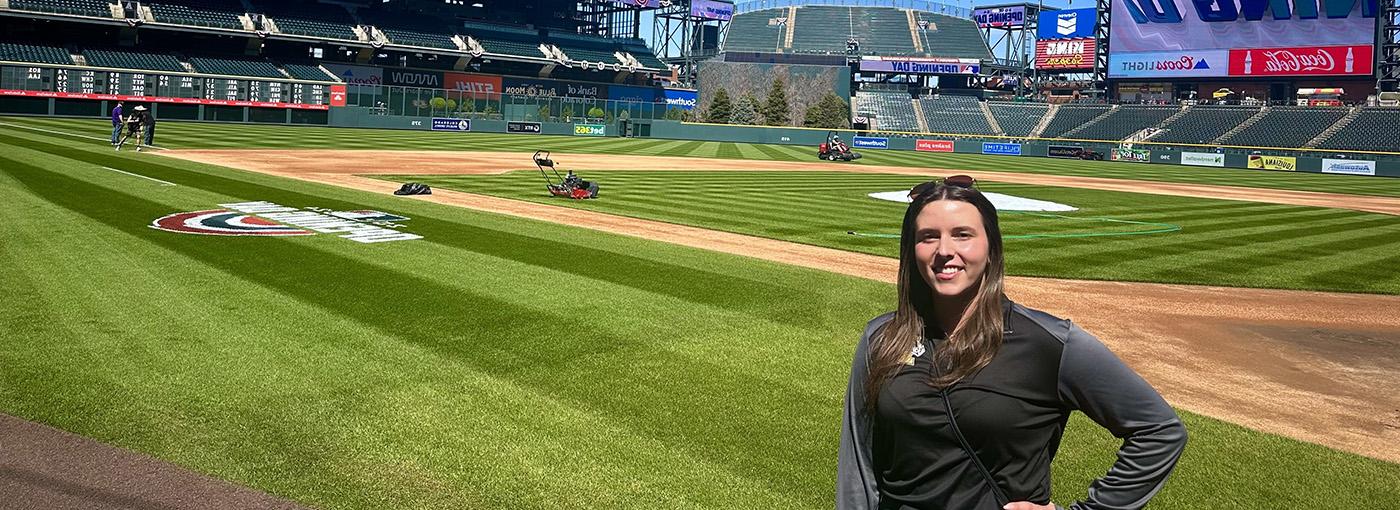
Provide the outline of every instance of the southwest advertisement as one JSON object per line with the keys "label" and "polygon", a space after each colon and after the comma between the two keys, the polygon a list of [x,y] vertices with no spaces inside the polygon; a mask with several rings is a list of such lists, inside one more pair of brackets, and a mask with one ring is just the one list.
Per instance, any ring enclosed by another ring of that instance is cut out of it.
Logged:
{"label": "southwest advertisement", "polygon": [[880,149],[884,149],[888,148],[888,138],[880,137],[869,137],[855,136],[852,141],[852,145],[859,148]]}
{"label": "southwest advertisement", "polygon": [[1247,168],[1256,169],[1296,171],[1296,157],[1250,155],[1247,164]]}
{"label": "southwest advertisement", "polygon": [[1109,65],[1109,78],[1163,78],[1311,76],[1364,76],[1373,74],[1378,0],[1279,1],[1245,0],[1198,1],[1194,0],[1112,0]]}

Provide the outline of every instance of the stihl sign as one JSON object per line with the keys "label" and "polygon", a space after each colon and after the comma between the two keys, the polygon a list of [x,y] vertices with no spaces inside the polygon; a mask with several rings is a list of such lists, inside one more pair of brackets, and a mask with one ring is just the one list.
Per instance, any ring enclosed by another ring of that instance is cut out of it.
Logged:
{"label": "stihl sign", "polygon": [[1365,45],[1339,46],[1259,49],[1230,49],[1229,76],[1278,76],[1301,75],[1369,75],[1373,73],[1373,47]]}
{"label": "stihl sign", "polygon": [[1036,67],[1043,69],[1080,69],[1093,67],[1096,50],[1095,41],[1091,38],[1082,38],[1078,39],[1040,40],[1036,42]]}

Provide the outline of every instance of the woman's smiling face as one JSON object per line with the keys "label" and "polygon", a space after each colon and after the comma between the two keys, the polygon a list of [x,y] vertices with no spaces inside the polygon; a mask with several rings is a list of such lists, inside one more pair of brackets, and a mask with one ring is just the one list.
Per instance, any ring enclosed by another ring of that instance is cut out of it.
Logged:
{"label": "woman's smiling face", "polygon": [[979,210],[972,203],[956,200],[937,200],[924,207],[916,218],[916,230],[915,257],[919,266],[920,274],[933,290],[935,299],[961,297],[969,300],[977,290],[988,264],[990,246]]}

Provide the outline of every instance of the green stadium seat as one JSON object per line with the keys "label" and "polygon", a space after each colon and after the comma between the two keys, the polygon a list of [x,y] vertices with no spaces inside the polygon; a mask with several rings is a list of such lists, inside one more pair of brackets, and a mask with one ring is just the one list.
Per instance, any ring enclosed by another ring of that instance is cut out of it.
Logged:
{"label": "green stadium seat", "polygon": [[857,114],[874,118],[874,129],[885,131],[901,131],[916,132],[920,130],[916,112],[914,108],[911,95],[904,91],[889,91],[872,90],[868,91],[857,91],[855,99]]}
{"label": "green stadium seat", "polygon": [[88,65],[97,67],[161,71],[188,72],[176,56],[169,54],[129,51],[123,50],[103,50],[90,49],[82,51],[82,54]]}
{"label": "green stadium seat", "polygon": [[246,12],[238,0],[184,0],[179,3],[161,1],[160,3],[142,2],[144,6],[149,6],[156,22],[193,26],[241,30],[245,28],[238,17]]}
{"label": "green stadium seat", "polygon": [[936,133],[992,135],[996,134],[989,124],[977,98],[969,96],[949,95],[945,94],[937,97],[923,97],[919,99],[928,131]]}
{"label": "green stadium seat", "polygon": [[1253,124],[1233,134],[1221,144],[1266,147],[1299,148],[1319,135],[1348,113],[1349,109],[1334,107],[1294,107],[1283,106],[1272,108]]}
{"label": "green stadium seat", "polygon": [[202,73],[250,77],[273,78],[287,78],[287,75],[281,72],[276,65],[264,60],[245,60],[199,57],[191,57],[189,61],[196,71]]}
{"label": "green stadium seat", "polygon": [[1259,111],[1258,107],[1220,106],[1193,106],[1185,114],[1166,126],[1166,131],[1150,139],[1153,142],[1196,144],[1211,144],[1216,139],[1243,123]]}
{"label": "green stadium seat", "polygon": [[9,0],[10,9],[41,12],[108,18],[112,18],[111,6],[112,2],[104,0]]}
{"label": "green stadium seat", "polygon": [[1083,126],[1091,120],[1110,109],[1109,105],[1073,104],[1060,105],[1054,116],[1047,125],[1041,136],[1045,138],[1059,138],[1067,132]]}
{"label": "green stadium seat", "polygon": [[1174,106],[1122,106],[1098,121],[1072,134],[1071,138],[1093,140],[1107,140],[1116,141],[1125,139],[1137,132],[1150,127],[1158,126],[1169,117],[1181,111],[1180,107]]}
{"label": "green stadium seat", "polygon": [[22,62],[48,64],[70,65],[74,64],[71,54],[65,49],[53,46],[33,45],[13,43],[0,43],[0,61]]}
{"label": "green stadium seat", "polygon": [[1017,103],[998,101],[990,101],[986,103],[1006,136],[1028,137],[1046,114],[1049,106],[1043,103]]}
{"label": "green stadium seat", "polygon": [[1400,108],[1362,108],[1356,118],[1323,141],[1317,147],[1331,149],[1400,152],[1400,136],[1396,132],[1400,122]]}

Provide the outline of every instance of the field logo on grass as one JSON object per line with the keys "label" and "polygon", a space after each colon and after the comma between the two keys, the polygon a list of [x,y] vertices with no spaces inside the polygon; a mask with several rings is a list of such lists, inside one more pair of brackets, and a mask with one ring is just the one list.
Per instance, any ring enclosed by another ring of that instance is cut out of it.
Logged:
{"label": "field logo on grass", "polygon": [[605,126],[602,124],[574,124],[574,135],[581,136],[605,136]]}
{"label": "field logo on grass", "polygon": [[238,203],[218,204],[222,209],[177,213],[158,218],[150,224],[150,228],[179,233],[228,236],[292,236],[313,235],[318,233],[337,234],[342,238],[361,243],[370,243],[422,239],[422,236],[397,230],[403,227],[397,223],[410,218],[372,210],[336,211],[324,208],[309,207],[300,209],[263,201]]}

